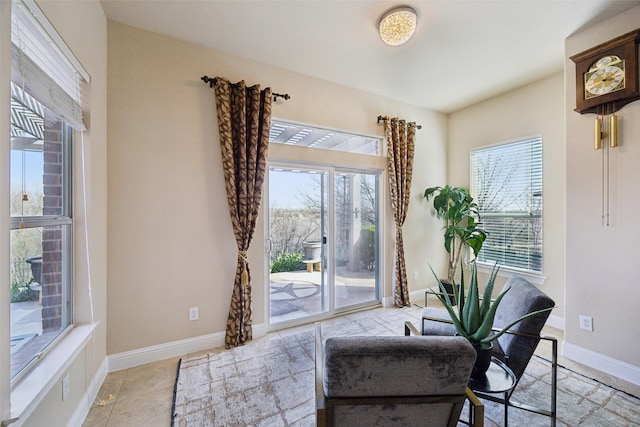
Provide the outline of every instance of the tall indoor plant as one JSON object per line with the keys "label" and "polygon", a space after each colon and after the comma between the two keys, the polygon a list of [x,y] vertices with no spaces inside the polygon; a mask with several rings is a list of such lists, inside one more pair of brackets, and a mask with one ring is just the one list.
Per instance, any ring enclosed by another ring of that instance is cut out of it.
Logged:
{"label": "tall indoor plant", "polygon": [[477,256],[488,234],[479,226],[477,219],[479,218],[478,207],[467,189],[463,187],[454,187],[447,185],[443,187],[430,187],[425,190],[424,197],[428,200],[433,199],[433,205],[437,217],[445,221],[444,229],[444,246],[448,254],[448,272],[447,279],[449,283],[453,283],[457,267],[461,260],[461,256],[468,246],[474,253],[474,257]]}

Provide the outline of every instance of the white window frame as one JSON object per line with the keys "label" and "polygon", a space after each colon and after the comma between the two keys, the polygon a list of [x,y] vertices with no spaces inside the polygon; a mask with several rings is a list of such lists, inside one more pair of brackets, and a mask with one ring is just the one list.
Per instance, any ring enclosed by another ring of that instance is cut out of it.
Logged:
{"label": "white window frame", "polygon": [[[91,308],[91,323],[77,324],[72,323],[49,347],[47,353],[41,355],[29,371],[17,381],[10,381],[10,352],[3,349],[8,348],[10,335],[9,310],[3,310],[9,306],[9,244],[0,248],[1,270],[7,272],[3,277],[3,289],[0,293],[0,335],[2,352],[0,356],[0,420],[3,425],[12,423],[21,424],[35,411],[48,393],[57,386],[85,348],[94,333],[97,323],[93,321],[93,308]],[[48,43],[47,52],[57,51],[61,56],[61,60],[68,63],[79,76],[76,85],[78,90],[69,97],[78,105],[69,104],[74,113],[69,115],[67,123],[75,129],[74,138],[84,129],[84,124],[76,119],[82,115],[81,90],[89,90],[90,76],[70,50],[34,0],[18,0],[30,11],[30,19],[34,19],[46,33]],[[10,87],[12,64],[13,49],[11,41],[12,19],[12,9],[17,6],[14,1],[0,1],[0,35],[2,60],[0,70],[0,90],[3,100],[7,101],[0,106],[1,116],[8,118],[10,114]],[[0,149],[0,170],[9,170],[10,146],[9,142],[10,124],[7,120],[0,122],[1,138],[3,143]],[[10,236],[11,220],[6,211],[0,218],[0,231],[6,242]],[[0,179],[0,192],[7,200],[9,196],[9,179]],[[78,288],[77,284],[73,284],[73,292],[86,291],[91,295],[90,277],[88,283]],[[30,66],[26,77],[33,76],[36,69]],[[95,380],[89,387],[99,387]],[[80,320],[87,321],[86,315],[82,315]],[[70,314],[75,317],[75,311],[72,307]],[[84,234],[88,233],[85,220]],[[55,88],[51,94],[60,94]],[[87,215],[85,206],[82,216]],[[25,87],[30,83],[25,80]],[[72,230],[73,235],[79,230]],[[77,273],[75,267],[72,272]],[[86,199],[86,193],[82,197]]]}
{"label": "white window frame", "polygon": [[[470,152],[470,191],[479,208],[481,226],[489,233],[478,258],[478,263],[481,271],[490,271],[497,260],[503,276],[519,275],[537,284],[545,282],[543,259],[543,171],[543,138],[539,135],[478,148]],[[522,225],[522,218],[531,218],[531,224],[522,228],[526,230],[524,238],[512,242],[520,245],[523,249],[517,254],[506,246],[501,254],[500,244],[492,241],[492,227],[496,238],[500,225],[492,226],[489,222],[492,217],[498,219],[514,220]],[[475,164],[481,160],[492,163],[484,167],[484,175],[498,173],[500,190],[494,188],[492,193],[482,194],[479,165]],[[487,156],[496,155],[512,155],[516,158],[527,159],[526,151],[534,150],[530,155],[531,163],[527,163],[524,168],[517,169],[518,164],[511,160],[492,160]],[[500,193],[505,193],[511,202],[504,200],[497,201],[490,196]],[[532,244],[540,248],[538,269],[535,254]],[[488,209],[487,204],[494,202],[493,213]],[[505,169],[506,164],[513,165],[513,169]],[[529,187],[519,189],[513,187],[519,185]],[[509,206],[499,206],[504,203],[509,203]],[[520,150],[515,154],[513,150]]]}
{"label": "white window frame", "polygon": [[73,130],[63,121],[62,138],[62,160],[62,176],[63,180],[61,184],[63,199],[60,213],[53,215],[25,216],[12,216],[10,220],[10,230],[51,227],[60,227],[61,232],[62,248],[61,272],[62,280],[62,292],[63,296],[61,318],[62,325],[56,337],[33,355],[33,359],[26,364],[11,380],[12,385],[17,383],[24,375],[28,374],[31,369],[45,353],[49,351],[69,330],[73,323],[73,282],[72,278],[73,266],[73,235],[72,192],[73,185],[72,174],[72,139]]}

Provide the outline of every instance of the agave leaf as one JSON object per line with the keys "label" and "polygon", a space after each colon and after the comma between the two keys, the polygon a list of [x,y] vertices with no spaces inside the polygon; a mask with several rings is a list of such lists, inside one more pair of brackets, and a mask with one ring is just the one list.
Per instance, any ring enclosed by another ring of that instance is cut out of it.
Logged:
{"label": "agave leaf", "polygon": [[[458,301],[459,310],[461,310],[462,311],[466,304],[465,291],[464,269],[462,267],[461,270],[461,283],[459,287],[459,298],[455,300]],[[456,291],[456,287],[454,287],[454,291]]]}
{"label": "agave leaf", "polygon": [[479,328],[482,322],[482,319],[480,315],[478,286],[475,262],[472,266],[472,271],[469,289],[466,317],[465,317],[467,329],[471,335]]}
{"label": "agave leaf", "polygon": [[444,285],[431,266],[430,264],[429,266],[439,285],[440,293],[437,293],[429,291],[427,292],[436,296],[445,307],[454,305],[451,300],[449,295],[444,286]]}
{"label": "agave leaf", "polygon": [[[471,278],[467,296],[467,298],[463,307],[459,307],[460,311],[461,319],[468,331],[469,319],[469,312],[471,308],[473,295],[472,296],[473,278],[472,274]],[[465,271],[461,267],[461,272]]]}
{"label": "agave leaf", "polygon": [[492,331],[493,324],[495,316],[495,313],[500,302],[506,293],[510,288],[508,288],[501,293],[491,305],[485,317],[484,317],[480,326],[468,339],[473,343],[481,343]]}
{"label": "agave leaf", "polygon": [[489,309],[490,306],[495,280],[499,271],[499,267],[496,261],[493,268],[484,291],[481,312],[481,316],[484,318]]}
{"label": "agave leaf", "polygon": [[549,307],[549,308],[538,310],[527,314],[520,317],[493,335],[487,337],[478,342],[482,344],[487,344],[495,340],[501,336],[508,331],[511,327],[524,320],[530,317],[532,317],[541,313],[546,312],[551,310],[556,307]]}
{"label": "agave leaf", "polygon": [[429,292],[434,294],[445,308],[449,314],[456,330],[460,335],[468,339],[469,339],[469,335],[466,331],[462,325],[458,316],[453,309],[450,299],[443,284],[431,266],[429,266],[440,287],[441,293],[437,293]]}

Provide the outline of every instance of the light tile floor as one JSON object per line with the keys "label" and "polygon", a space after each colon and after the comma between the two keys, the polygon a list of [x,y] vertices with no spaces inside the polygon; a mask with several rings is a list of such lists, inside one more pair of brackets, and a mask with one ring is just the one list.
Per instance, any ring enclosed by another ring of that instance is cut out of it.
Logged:
{"label": "light tile floor", "polygon": [[[173,391],[179,357],[176,357],[120,371],[109,373],[99,392],[98,396],[83,425],[85,427],[123,427],[170,426]],[[570,360],[560,357],[561,365],[636,396],[640,396],[640,387]],[[399,312],[405,320],[411,320],[416,326],[422,309],[416,306]],[[557,337],[560,344],[564,335],[561,330],[547,327],[544,331],[545,334]],[[390,309],[370,309],[368,315],[375,316],[384,316],[387,321]],[[540,345],[536,353],[548,358],[550,354],[550,345]],[[272,333],[286,335],[292,333],[296,328]],[[222,351],[221,347],[207,352]],[[339,319],[328,321],[340,323]],[[402,319],[398,326],[402,330]]]}

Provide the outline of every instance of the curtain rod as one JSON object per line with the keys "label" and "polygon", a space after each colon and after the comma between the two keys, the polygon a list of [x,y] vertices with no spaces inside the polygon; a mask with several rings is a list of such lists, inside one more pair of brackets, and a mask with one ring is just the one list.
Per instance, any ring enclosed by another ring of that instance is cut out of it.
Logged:
{"label": "curtain rod", "polygon": [[[209,84],[210,88],[213,88],[213,85],[217,82],[218,78],[211,78],[205,75],[200,79]],[[284,98],[282,99],[287,100],[291,99],[290,95],[288,94],[272,93],[274,103],[279,98]],[[237,87],[239,85],[230,82],[231,86]]]}
{"label": "curtain rod", "polygon": [[[381,120],[382,121],[391,120],[392,122],[397,120],[399,119],[393,118],[390,119],[388,116],[378,116],[377,118],[377,122],[379,125]],[[421,125],[417,124],[406,123],[410,126],[415,126],[417,129],[421,129],[422,127]]]}

